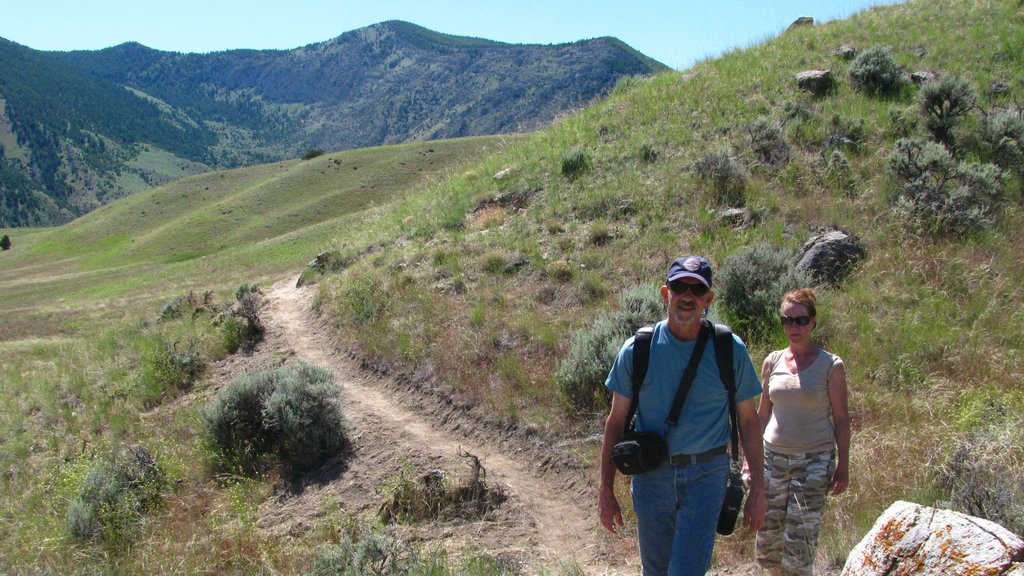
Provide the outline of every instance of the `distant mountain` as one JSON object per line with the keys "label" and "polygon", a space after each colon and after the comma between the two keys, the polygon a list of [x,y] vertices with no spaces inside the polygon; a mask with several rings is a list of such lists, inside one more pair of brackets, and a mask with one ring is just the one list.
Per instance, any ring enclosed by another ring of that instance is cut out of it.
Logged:
{"label": "distant mountain", "polygon": [[550,122],[559,114],[603,95],[622,77],[654,73],[667,68],[611,37],[557,45],[518,45],[440,34],[406,22],[390,21],[343,34],[332,40],[290,50],[235,50],[203,54],[164,53],[133,42],[98,51],[41,52],[0,39],[0,227],[60,223],[118,197],[189,174],[295,157],[314,147],[330,151],[410,141],[530,130]]}

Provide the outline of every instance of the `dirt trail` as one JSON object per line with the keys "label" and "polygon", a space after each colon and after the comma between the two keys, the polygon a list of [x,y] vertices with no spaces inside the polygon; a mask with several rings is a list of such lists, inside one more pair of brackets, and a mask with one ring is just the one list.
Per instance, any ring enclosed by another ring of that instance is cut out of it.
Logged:
{"label": "dirt trail", "polygon": [[297,288],[294,278],[275,283],[265,295],[264,323],[267,329],[266,338],[251,358],[224,370],[224,376],[246,369],[298,359],[306,360],[332,371],[342,393],[343,412],[352,430],[353,451],[343,464],[329,466],[261,505],[258,522],[261,529],[294,539],[321,526],[339,509],[362,517],[371,514],[387,499],[381,488],[401,477],[416,478],[436,468],[456,472],[469,469],[458,453],[465,450],[480,458],[488,483],[503,487],[510,496],[498,511],[479,521],[451,521],[409,529],[412,536],[434,545],[457,549],[468,546],[485,551],[527,571],[542,566],[551,568],[575,561],[586,574],[635,574],[639,572],[627,540],[610,541],[600,533],[587,470],[553,469],[537,461],[542,452],[528,442],[518,445],[498,426],[488,428],[472,417],[462,418],[459,407],[437,410],[438,399],[385,376],[378,376],[361,369],[331,338],[323,323],[310,312],[314,288]]}

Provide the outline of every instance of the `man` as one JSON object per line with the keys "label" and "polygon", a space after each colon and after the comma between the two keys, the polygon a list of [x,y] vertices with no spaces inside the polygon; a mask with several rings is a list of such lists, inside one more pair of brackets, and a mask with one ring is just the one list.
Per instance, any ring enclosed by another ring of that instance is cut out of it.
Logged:
{"label": "man", "polygon": [[[705,574],[710,566],[719,513],[725,494],[730,461],[727,449],[731,438],[727,392],[718,372],[713,338],[708,341],[677,424],[671,427],[665,422],[701,329],[701,319],[714,300],[711,265],[701,256],[678,257],[671,265],[660,293],[667,305],[667,318],[654,326],[648,369],[640,393],[636,422],[637,431],[656,431],[665,438],[670,458],[653,471],[632,476],[632,499],[638,525],[638,536],[644,576]],[[733,337],[737,414],[742,447],[750,470],[749,493],[745,504],[743,524],[752,532],[759,530],[766,511],[761,433],[754,399],[762,390],[744,343]],[[614,492],[615,467],[611,460],[612,448],[622,436],[630,406],[633,345],[633,338],[624,343],[605,382],[613,394],[612,405],[605,425],[599,492],[599,511],[602,525],[612,533],[623,526],[620,507]]]}

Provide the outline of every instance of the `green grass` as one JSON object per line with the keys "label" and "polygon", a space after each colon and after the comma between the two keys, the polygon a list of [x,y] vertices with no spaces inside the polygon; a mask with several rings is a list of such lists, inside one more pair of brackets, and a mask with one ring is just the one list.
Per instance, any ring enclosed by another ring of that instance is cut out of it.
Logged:
{"label": "green grass", "polygon": [[[145,339],[180,340],[205,331],[202,325],[147,325],[170,297],[212,289],[222,300],[242,282],[262,283],[294,276],[320,251],[336,251],[347,267],[320,278],[316,305],[368,358],[413,372],[429,364],[438,384],[493,410],[495,416],[568,441],[597,434],[604,420],[600,409],[574,410],[553,377],[569,356],[573,336],[619,307],[619,296],[637,285],[655,290],[669,261],[684,253],[703,253],[718,267],[733,253],[759,242],[792,251],[823,225],[841,227],[862,239],[869,259],[839,287],[822,290],[818,338],[847,361],[854,429],[850,491],[829,503],[821,544],[829,563],[837,564],[895,498],[941,505],[952,497],[936,480],[958,442],[999,422],[1010,431],[1024,422],[1019,386],[1024,345],[1024,245],[1020,174],[1004,181],[1005,203],[996,227],[967,236],[920,236],[907,231],[891,208],[897,185],[887,161],[898,136],[889,111],[918,114],[912,85],[887,98],[857,92],[835,47],[889,45],[901,67],[964,75],[981,95],[993,79],[1013,86],[1013,99],[980,99],[986,111],[1019,99],[1024,80],[1022,9],[1017,1],[974,2],[945,0],[884,7],[823,25],[794,29],[765,42],[677,72],[621,82],[609,97],[537,133],[517,138],[471,139],[354,151],[189,178],[116,202],[58,229],[8,230],[15,248],[0,255],[0,355],[0,425],[3,502],[10,504],[0,523],[1,569],[34,565],[66,568],[85,561],[125,574],[178,559],[185,572],[216,556],[210,570],[304,572],[326,537],[311,537],[292,548],[258,537],[245,520],[272,482],[221,487],[193,462],[202,449],[188,410],[158,408],[139,418],[144,402],[136,389]],[[144,441],[167,462],[178,504],[142,528],[144,545],[117,552],[70,546],[60,534],[67,479],[81,473],[92,448],[127,440]],[[728,149],[744,168],[743,204],[757,216],[757,224],[738,230],[718,218],[719,194],[692,170],[697,161],[715,149]],[[778,123],[792,155],[781,167],[759,164],[746,128],[765,119]],[[838,187],[822,158],[822,141],[834,131],[863,125],[859,148],[847,151],[848,181]],[[797,91],[794,74],[808,68],[831,68],[839,83],[835,94],[819,99]],[[749,556],[749,538],[734,538],[721,544],[717,562]],[[777,333],[750,343],[755,364],[785,340]],[[970,142],[979,120],[971,118],[958,127],[967,160],[981,155]],[[563,175],[563,157],[586,155],[588,169]],[[1020,454],[1008,454],[1005,462],[1020,476]],[[595,462],[592,450],[574,450],[582,462]],[[790,116],[796,106],[809,112],[801,121]],[[920,117],[912,137],[927,137]]]}

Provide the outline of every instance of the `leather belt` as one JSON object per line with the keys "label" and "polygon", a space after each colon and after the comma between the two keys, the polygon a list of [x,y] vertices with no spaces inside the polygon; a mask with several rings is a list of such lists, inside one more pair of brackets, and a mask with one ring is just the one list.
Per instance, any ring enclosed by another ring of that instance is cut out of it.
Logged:
{"label": "leather belt", "polygon": [[677,454],[670,456],[669,460],[672,465],[683,466],[693,465],[709,461],[718,456],[727,453],[727,446],[724,445],[698,454]]}

